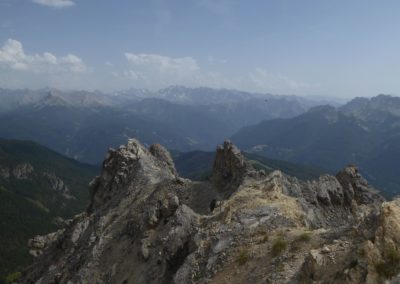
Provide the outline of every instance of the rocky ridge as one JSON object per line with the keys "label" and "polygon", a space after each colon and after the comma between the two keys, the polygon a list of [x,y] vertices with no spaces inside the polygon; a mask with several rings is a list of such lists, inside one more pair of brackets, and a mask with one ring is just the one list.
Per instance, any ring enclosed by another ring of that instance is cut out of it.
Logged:
{"label": "rocky ridge", "polygon": [[20,280],[21,283],[244,283],[381,283],[388,281],[395,283],[400,269],[400,200],[386,202],[361,176],[355,166],[349,166],[334,176],[322,176],[318,180],[303,182],[277,171],[267,174],[251,167],[236,147],[228,141],[218,148],[214,165],[213,177],[210,182],[196,182],[178,177],[169,153],[160,145],[152,145],[149,150],[132,138],[127,145],[108,152],[100,175],[92,181],[90,186],[91,200],[88,210],[69,221],[65,228],[48,236],[38,237],[31,241],[37,259]]}

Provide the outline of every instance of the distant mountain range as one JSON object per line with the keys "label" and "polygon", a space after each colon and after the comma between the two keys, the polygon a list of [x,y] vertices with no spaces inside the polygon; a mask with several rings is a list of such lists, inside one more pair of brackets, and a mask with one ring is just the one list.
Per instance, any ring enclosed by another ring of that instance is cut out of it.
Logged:
{"label": "distant mountain range", "polygon": [[309,165],[335,172],[347,164],[352,163],[359,165],[364,175],[376,186],[391,196],[399,192],[400,180],[396,166],[400,151],[399,147],[400,137],[400,98],[382,95],[370,99],[364,98],[356,98],[343,105],[328,105],[323,100],[312,100],[296,96],[279,96],[268,94],[249,93],[233,90],[202,88],[190,88],[174,86],[155,92],[139,89],[135,89],[107,94],[99,92],[43,90],[0,90],[0,137],[7,138],[32,140],[79,161],[99,165],[106,150],[124,144],[129,137],[136,137],[146,145],[161,143],[169,149],[181,152],[198,151],[212,151],[217,144],[229,137],[244,150],[269,158]]}
{"label": "distant mountain range", "polygon": [[137,137],[147,145],[157,142],[164,144],[169,148],[182,151],[201,150],[211,150],[219,143],[236,132],[242,127],[257,123],[266,119],[294,117],[304,112],[320,102],[293,96],[277,96],[266,94],[255,94],[229,90],[219,90],[207,88],[188,88],[175,86],[154,93],[143,90],[132,90],[110,94],[80,91],[72,92],[63,92],[55,90],[0,90],[0,137],[33,140],[54,150],[77,160],[94,164],[99,164],[103,157],[103,153],[110,147],[117,147],[126,142],[127,137]]}
{"label": "distant mountain range", "polygon": [[28,264],[31,259],[27,245],[29,239],[38,234],[48,233],[63,225],[63,219],[70,218],[86,208],[89,194],[87,187],[89,182],[100,171],[97,167],[81,164],[74,160],[65,157],[51,150],[32,142],[0,139],[0,278],[0,284],[5,276],[16,271],[20,267]]}
{"label": "distant mountain range", "polygon": [[249,151],[272,158],[280,159],[298,163],[303,163],[316,166],[321,166],[332,171],[336,171],[347,164],[357,164],[370,181],[388,195],[394,195],[400,193],[400,177],[397,165],[400,155],[400,98],[386,95],[380,95],[371,99],[357,98],[338,108],[327,106],[321,106],[310,109],[308,112],[292,118],[267,120],[252,126],[245,127],[232,136],[232,140],[240,147]]}

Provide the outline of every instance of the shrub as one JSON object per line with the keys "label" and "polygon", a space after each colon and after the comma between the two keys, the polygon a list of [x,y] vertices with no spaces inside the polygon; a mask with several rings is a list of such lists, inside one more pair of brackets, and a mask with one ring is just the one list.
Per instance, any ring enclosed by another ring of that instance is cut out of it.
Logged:
{"label": "shrub", "polygon": [[310,242],[311,238],[311,234],[307,232],[304,232],[296,237],[293,241],[291,245],[291,250],[293,251],[297,251],[301,249],[303,243]]}
{"label": "shrub", "polygon": [[287,246],[287,242],[283,239],[284,238],[278,237],[274,242],[272,246],[272,250],[271,251],[273,256],[277,256],[281,254],[282,252],[286,250]]}
{"label": "shrub", "polygon": [[285,268],[283,263],[279,263],[277,267],[276,266],[276,271],[279,272],[284,272],[284,270]]}
{"label": "shrub", "polygon": [[375,267],[376,270],[379,275],[384,278],[389,279],[393,277],[397,274],[400,269],[400,255],[399,251],[394,248],[390,247],[392,248],[387,248],[385,252],[384,253],[384,260],[376,264]]}
{"label": "shrub", "polygon": [[236,260],[239,264],[240,265],[242,265],[246,264],[249,259],[249,255],[248,250],[245,249],[241,251],[238,256]]}
{"label": "shrub", "polygon": [[7,275],[5,279],[5,283],[9,284],[14,282],[18,280],[22,275],[21,272],[13,272],[15,273],[11,273]]}
{"label": "shrub", "polygon": [[303,233],[302,234],[298,236],[297,241],[302,242],[309,242],[311,240],[311,236],[310,233],[305,232]]}

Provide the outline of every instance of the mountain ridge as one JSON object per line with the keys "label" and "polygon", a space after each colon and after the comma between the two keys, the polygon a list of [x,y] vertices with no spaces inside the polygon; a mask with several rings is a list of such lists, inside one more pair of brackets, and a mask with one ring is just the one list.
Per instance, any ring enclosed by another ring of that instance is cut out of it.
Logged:
{"label": "mountain ridge", "polygon": [[[276,119],[264,121],[252,126],[244,127],[230,138],[245,150],[269,157],[288,161],[322,167],[332,171],[337,171],[345,164],[356,164],[360,166],[361,172],[367,176],[372,183],[380,188],[389,196],[394,196],[400,192],[398,174],[395,168],[395,160],[399,157],[398,140],[400,128],[400,116],[396,115],[396,110],[400,111],[400,98],[382,95],[376,98],[366,99],[357,98],[345,105],[338,108],[334,108],[330,106],[318,106],[296,117],[285,119]],[[397,106],[391,103],[396,100]],[[380,108],[381,104],[385,108]]]}
{"label": "mountain ridge", "polygon": [[[335,176],[325,175],[314,181],[303,182],[285,175],[278,171],[267,174],[253,168],[234,145],[227,141],[217,149],[212,182],[196,182],[181,178],[177,175],[168,152],[160,145],[154,145],[147,149],[136,140],[130,139],[127,145],[109,151],[104,161],[102,172],[91,184],[91,202],[87,211],[77,216],[65,228],[50,236],[41,238],[43,249],[33,265],[23,275],[19,282],[77,282],[94,281],[98,283],[219,283],[226,280],[237,284],[247,280],[253,283],[303,283],[309,281],[336,283],[378,283],[395,278],[400,269],[400,255],[396,248],[400,242],[398,238],[400,211],[400,201],[386,202],[362,177],[355,166],[348,166]],[[395,259],[392,263],[387,257],[395,254]]]}
{"label": "mountain ridge", "polygon": [[[316,102],[289,96],[284,97],[268,95],[268,100],[261,94],[254,94],[230,90],[218,90],[207,88],[197,88],[171,87],[165,96],[160,93],[149,93],[143,90],[132,90],[133,93],[105,94],[97,92],[73,91],[64,92],[50,89],[33,91],[29,90],[0,90],[0,134],[4,138],[33,140],[63,154],[83,162],[100,165],[104,152],[110,147],[117,147],[129,137],[137,137],[148,145],[159,142],[171,149],[183,151],[198,150],[211,150],[226,137],[230,136],[241,127],[266,119],[278,117],[290,117],[304,112]],[[194,103],[180,104],[167,97],[181,97],[179,90]]]}

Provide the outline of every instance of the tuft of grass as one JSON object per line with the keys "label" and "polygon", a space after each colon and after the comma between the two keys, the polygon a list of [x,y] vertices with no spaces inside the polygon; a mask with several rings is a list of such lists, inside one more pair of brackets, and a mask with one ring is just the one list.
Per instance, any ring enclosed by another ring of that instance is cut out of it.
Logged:
{"label": "tuft of grass", "polygon": [[239,253],[239,254],[237,258],[236,257],[236,261],[239,265],[243,265],[247,263],[249,259],[249,254],[248,250],[244,249]]}
{"label": "tuft of grass", "polygon": [[22,275],[22,273],[18,271],[13,273],[8,274],[5,278],[5,282],[6,284],[10,284],[16,282]]}
{"label": "tuft of grass", "polygon": [[279,237],[273,241],[275,242],[273,243],[271,252],[273,256],[278,256],[282,254],[287,248],[287,242],[281,237]]}
{"label": "tuft of grass", "polygon": [[279,263],[279,264],[276,269],[277,272],[284,272],[284,268],[285,268],[283,263]]}
{"label": "tuft of grass", "polygon": [[297,237],[297,241],[302,242],[309,242],[311,239],[311,234],[307,232],[305,232],[301,234]]}
{"label": "tuft of grass", "polygon": [[301,249],[303,244],[306,243],[310,242],[312,237],[311,238],[311,234],[308,232],[303,232],[303,233],[297,236],[293,241],[291,245],[291,250],[293,251],[297,251]]}
{"label": "tuft of grass", "polygon": [[375,263],[375,268],[379,276],[386,279],[390,279],[394,277],[399,272],[400,268],[400,252],[396,249],[392,247],[388,248],[385,249],[383,260],[384,258],[384,260],[376,264]]}

